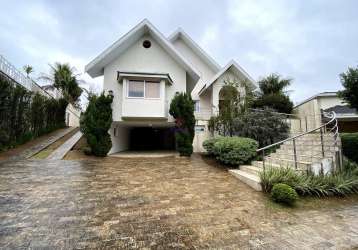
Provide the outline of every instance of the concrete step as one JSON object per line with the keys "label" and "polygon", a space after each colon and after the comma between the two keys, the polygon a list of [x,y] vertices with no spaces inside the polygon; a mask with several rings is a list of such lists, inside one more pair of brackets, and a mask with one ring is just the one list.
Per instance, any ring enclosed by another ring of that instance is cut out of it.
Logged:
{"label": "concrete step", "polygon": [[[263,161],[252,161],[252,166],[257,167],[263,169]],[[266,168],[272,167],[275,168],[281,167],[279,166],[281,165],[270,162],[267,162],[266,160],[265,165]]]}
{"label": "concrete step", "polygon": [[251,165],[241,165],[239,168],[239,169],[248,173],[250,173],[258,175],[259,173],[260,171],[261,173],[262,169],[263,168]]}
{"label": "concrete step", "polygon": [[232,169],[228,172],[243,182],[251,187],[257,191],[262,191],[261,185],[260,183],[260,179],[258,175],[246,172],[242,170]]}
{"label": "concrete step", "polygon": [[[295,161],[293,160],[280,158],[270,157],[272,156],[267,156],[265,159],[265,164],[275,164],[280,166],[281,167],[295,167]],[[312,163],[312,161],[297,161],[297,167],[300,169],[307,169]]]}

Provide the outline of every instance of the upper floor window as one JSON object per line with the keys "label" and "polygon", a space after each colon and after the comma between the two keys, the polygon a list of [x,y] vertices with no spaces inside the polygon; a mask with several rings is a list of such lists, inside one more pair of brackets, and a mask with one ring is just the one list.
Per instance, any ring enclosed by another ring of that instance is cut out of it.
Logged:
{"label": "upper floor window", "polygon": [[139,80],[130,80],[128,83],[128,97],[147,98],[149,99],[154,98],[160,98],[160,82],[151,81]]}
{"label": "upper floor window", "polygon": [[144,97],[144,81],[134,81],[130,80],[128,84],[128,97]]}
{"label": "upper floor window", "polygon": [[200,112],[200,101],[196,100],[195,102],[194,100],[194,111],[196,112]]}

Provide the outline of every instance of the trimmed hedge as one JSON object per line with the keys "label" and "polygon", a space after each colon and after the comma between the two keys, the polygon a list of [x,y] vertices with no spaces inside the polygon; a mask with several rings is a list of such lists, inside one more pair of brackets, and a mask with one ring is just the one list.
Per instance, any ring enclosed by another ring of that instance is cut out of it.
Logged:
{"label": "trimmed hedge", "polygon": [[47,133],[59,128],[65,127],[65,111],[68,103],[63,99],[56,100],[52,98],[48,98],[38,93],[34,93],[19,85],[10,79],[1,74],[0,75],[0,151],[10,148],[23,143],[43,134]]}
{"label": "trimmed hedge", "polygon": [[349,159],[358,163],[358,133],[343,133],[345,134],[341,134],[342,148],[343,154]]}
{"label": "trimmed hedge", "polygon": [[274,202],[282,203],[288,205],[293,205],[298,198],[298,195],[296,191],[290,186],[286,184],[280,183],[273,185],[273,187],[271,193],[271,197]]}
{"label": "trimmed hedge", "polygon": [[241,165],[250,162],[256,155],[256,151],[258,147],[258,143],[254,140],[249,138],[239,137],[217,137],[206,140],[203,144],[204,147],[207,151],[209,155],[213,155],[220,162],[224,164],[231,165]]}

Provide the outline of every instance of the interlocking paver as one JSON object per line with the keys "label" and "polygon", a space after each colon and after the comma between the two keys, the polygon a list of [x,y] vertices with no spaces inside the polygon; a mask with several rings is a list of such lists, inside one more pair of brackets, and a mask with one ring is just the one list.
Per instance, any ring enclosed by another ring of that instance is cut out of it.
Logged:
{"label": "interlocking paver", "polygon": [[358,199],[340,204],[304,209],[284,209],[273,206],[264,194],[253,190],[232,176],[225,170],[198,156],[190,158],[130,159],[107,158],[98,160],[69,161],[65,160],[24,160],[0,162],[0,246],[5,249],[36,248],[89,249],[87,248],[154,249],[295,249],[350,248],[358,245],[358,219],[356,215],[358,211]]}

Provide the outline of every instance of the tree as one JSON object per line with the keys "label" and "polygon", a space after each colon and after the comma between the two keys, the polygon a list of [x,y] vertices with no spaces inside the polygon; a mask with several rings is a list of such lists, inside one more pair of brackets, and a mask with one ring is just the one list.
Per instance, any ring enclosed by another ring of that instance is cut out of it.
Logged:
{"label": "tree", "polygon": [[346,103],[348,103],[349,107],[358,110],[358,66],[357,68],[353,68],[349,67],[347,71],[348,72],[342,73],[340,75],[340,79],[342,84],[344,88],[344,90],[338,92],[338,96],[343,99]]}
{"label": "tree", "polygon": [[253,111],[242,114],[234,120],[233,125],[234,134],[237,136],[246,137],[253,139],[259,142],[259,146],[261,147],[269,145],[288,137],[289,127],[283,115],[279,114],[272,109],[266,108],[261,111]]}
{"label": "tree", "polygon": [[79,81],[75,73],[75,69],[66,63],[62,64],[57,62],[53,65],[50,65],[51,69],[51,74],[48,76],[43,76],[42,78],[51,82],[52,82],[54,87],[61,91],[63,96],[67,101],[75,106],[78,106],[78,102],[83,90],[79,85]]}
{"label": "tree", "polygon": [[94,155],[103,157],[107,155],[112,146],[111,140],[110,136],[108,132],[112,123],[112,110],[111,105],[113,100],[113,96],[107,96],[102,92],[101,96],[91,95],[89,98],[89,103],[85,112],[81,115],[80,128],[85,137],[90,148],[90,152],[86,152]]}
{"label": "tree", "polygon": [[258,93],[256,100],[253,101],[253,108],[257,108],[262,109],[266,107],[271,108],[281,113],[292,113],[293,108],[293,104],[285,90],[291,83],[293,79],[282,79],[280,75],[276,74],[271,74],[264,78],[259,81],[259,87],[260,91]]}
{"label": "tree", "polygon": [[23,65],[23,70],[24,70],[28,78],[29,78],[29,76],[33,71],[33,67],[30,65],[25,65],[24,67]]}
{"label": "tree", "polygon": [[177,149],[181,156],[189,156],[193,153],[193,149],[192,142],[193,144],[195,122],[194,109],[194,103],[190,95],[185,93],[177,93],[171,101],[169,113],[174,117],[176,125],[176,132],[175,137],[176,139]]}

